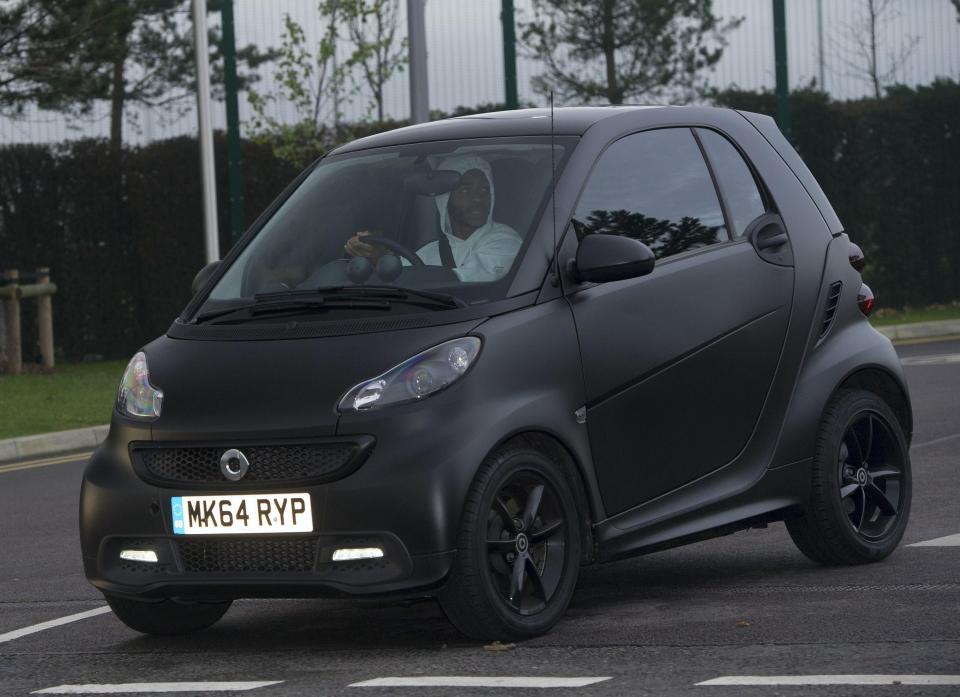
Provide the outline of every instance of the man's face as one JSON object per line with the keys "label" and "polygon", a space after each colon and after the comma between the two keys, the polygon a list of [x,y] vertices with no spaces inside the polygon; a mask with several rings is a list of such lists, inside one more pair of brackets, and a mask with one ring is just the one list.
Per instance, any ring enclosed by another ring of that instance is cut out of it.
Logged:
{"label": "man's face", "polygon": [[486,223],[489,213],[491,202],[491,196],[490,185],[485,175],[479,169],[471,169],[464,173],[457,187],[451,192],[448,204],[448,212],[453,223],[471,230],[475,230]]}

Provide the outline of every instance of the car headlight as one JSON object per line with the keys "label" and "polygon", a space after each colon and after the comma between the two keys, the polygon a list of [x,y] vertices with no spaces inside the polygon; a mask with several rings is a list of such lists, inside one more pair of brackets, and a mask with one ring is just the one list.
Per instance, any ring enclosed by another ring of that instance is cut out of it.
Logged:
{"label": "car headlight", "polygon": [[118,391],[116,407],[121,414],[144,419],[154,419],[160,416],[163,398],[163,391],[150,384],[149,373],[146,357],[143,352],[138,352],[130,361],[122,378]]}
{"label": "car headlight", "polygon": [[481,340],[476,337],[465,337],[445,342],[411,357],[383,374],[360,383],[347,391],[338,404],[339,412],[361,411],[420,400],[445,388],[463,376],[475,361],[481,346]]}

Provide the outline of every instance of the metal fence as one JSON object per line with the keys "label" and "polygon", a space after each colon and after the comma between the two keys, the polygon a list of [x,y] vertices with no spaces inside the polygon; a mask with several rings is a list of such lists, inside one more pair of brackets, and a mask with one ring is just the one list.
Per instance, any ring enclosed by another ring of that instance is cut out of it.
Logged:
{"label": "metal fence", "polygon": [[[503,48],[500,18],[501,0],[426,0],[430,108],[449,111],[458,106],[504,101]],[[858,74],[865,61],[856,51],[856,40],[865,19],[865,0],[787,0],[787,23],[790,84],[797,88],[815,81],[838,100],[854,99],[872,94],[872,86]],[[879,71],[893,81],[913,86],[928,83],[939,77],[960,80],[960,24],[950,0],[894,0],[879,30]],[[728,35],[729,44],[718,64],[704,77],[715,88],[772,89],[774,84],[772,9],[771,0],[714,0],[715,11],[723,18],[742,17],[743,23]],[[235,0],[237,45],[253,44],[263,48],[278,46],[283,34],[283,18],[286,13],[302,25],[310,44],[315,46],[323,30],[317,12],[317,0]],[[85,137],[106,137],[109,131],[109,104],[99,104],[88,118],[70,119],[61,114],[30,109],[19,119],[0,118],[0,143],[25,142],[54,142]],[[184,102],[172,110],[131,107],[126,111],[125,138],[128,143],[141,143],[196,132],[195,105]],[[545,97],[532,91],[531,79],[542,71],[542,66],[522,45],[518,47],[518,87],[521,102],[544,103]],[[409,115],[408,78],[405,71],[387,83],[384,98],[386,116],[402,119]],[[341,106],[347,121],[364,116],[370,96],[362,91]],[[274,117],[284,122],[296,118],[291,105],[280,102],[271,105]],[[270,92],[272,87],[272,67],[268,64],[260,68],[259,92]],[[532,19],[532,0],[516,0],[518,23]],[[225,128],[224,104],[216,103],[213,112],[214,128]],[[251,111],[245,95],[240,96],[241,123],[248,121]],[[402,0],[398,35],[406,35],[405,4]],[[344,42],[338,52],[345,58],[350,48]],[[216,23],[219,17],[211,13],[211,22]]]}

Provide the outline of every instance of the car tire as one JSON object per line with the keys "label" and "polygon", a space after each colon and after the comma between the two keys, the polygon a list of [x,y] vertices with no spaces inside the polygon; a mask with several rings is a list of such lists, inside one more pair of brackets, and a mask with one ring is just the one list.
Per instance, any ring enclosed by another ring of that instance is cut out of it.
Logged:
{"label": "car tire", "polygon": [[113,612],[126,626],[141,633],[155,635],[176,635],[185,634],[208,628],[222,618],[229,608],[232,601],[208,603],[194,602],[183,602],[172,599],[165,599],[153,602],[130,599],[107,594],[106,599]]}
{"label": "car tire", "polygon": [[901,425],[889,406],[876,394],[862,390],[842,390],[833,397],[825,409],[816,438],[809,499],[801,517],[785,521],[788,531],[800,551],[811,560],[826,565],[850,565],[880,561],[892,553],[901,540],[909,517],[912,489],[909,450]]}
{"label": "car tire", "polygon": [[487,459],[476,476],[468,494],[462,516],[457,551],[449,579],[439,595],[441,607],[452,624],[467,637],[482,640],[514,640],[531,638],[547,632],[561,618],[573,595],[578,577],[581,554],[583,514],[577,505],[575,472],[527,439],[516,439]]}

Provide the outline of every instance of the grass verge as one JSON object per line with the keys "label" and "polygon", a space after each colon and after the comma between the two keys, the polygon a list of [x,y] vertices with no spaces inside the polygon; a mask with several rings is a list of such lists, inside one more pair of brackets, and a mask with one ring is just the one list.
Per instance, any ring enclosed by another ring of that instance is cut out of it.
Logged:
{"label": "grass verge", "polygon": [[923,308],[911,308],[895,309],[883,308],[877,309],[871,317],[871,323],[875,326],[883,326],[921,322],[960,319],[960,301],[951,304],[935,305]]}
{"label": "grass verge", "polygon": [[0,375],[0,439],[10,438],[108,423],[120,379],[126,364],[124,360],[91,363],[61,364],[51,373],[26,373],[19,375]]}

